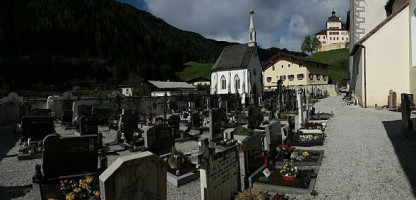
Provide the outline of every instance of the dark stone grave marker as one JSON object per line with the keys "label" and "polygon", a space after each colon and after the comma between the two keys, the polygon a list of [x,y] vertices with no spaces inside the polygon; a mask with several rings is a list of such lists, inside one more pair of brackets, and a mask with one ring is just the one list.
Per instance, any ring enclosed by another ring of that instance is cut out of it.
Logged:
{"label": "dark stone grave marker", "polygon": [[80,125],[80,135],[94,135],[98,134],[98,118],[96,117],[86,116],[82,116],[79,121]]}

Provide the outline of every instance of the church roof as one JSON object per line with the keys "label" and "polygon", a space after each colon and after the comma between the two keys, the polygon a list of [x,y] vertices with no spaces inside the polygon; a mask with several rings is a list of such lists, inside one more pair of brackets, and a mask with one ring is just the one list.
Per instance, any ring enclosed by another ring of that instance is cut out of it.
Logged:
{"label": "church roof", "polygon": [[247,44],[240,44],[236,45],[226,46],[214,64],[211,69],[211,71],[236,70],[234,69],[246,69],[250,62],[252,56],[256,51],[256,47],[250,47],[249,48]]}
{"label": "church roof", "polygon": [[334,16],[332,16],[328,18],[327,22],[341,22],[339,18],[340,17]]}

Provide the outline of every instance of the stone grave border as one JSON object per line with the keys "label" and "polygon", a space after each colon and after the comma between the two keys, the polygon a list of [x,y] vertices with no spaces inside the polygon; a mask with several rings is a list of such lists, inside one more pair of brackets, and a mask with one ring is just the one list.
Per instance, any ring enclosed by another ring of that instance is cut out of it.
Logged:
{"label": "stone grave border", "polygon": [[[249,177],[249,181],[250,187],[270,192],[280,193],[291,194],[308,194],[312,192],[315,186],[316,182],[316,178],[312,178],[307,189],[290,187],[284,186],[271,185],[258,182],[252,182],[261,175],[263,170],[267,167],[264,165],[255,172]],[[318,174],[319,170],[319,167],[311,167],[301,166],[297,168],[300,170],[314,170],[314,173]]]}
{"label": "stone grave border", "polygon": [[[177,176],[167,171],[167,182],[171,183],[172,184],[176,187],[178,187],[182,185],[184,185],[192,181],[196,180],[200,178],[200,173],[198,168],[196,173],[190,172]],[[166,158],[167,160],[170,155],[170,153],[166,153],[168,154],[161,155],[160,158],[164,159]],[[192,152],[187,152],[189,153],[184,153],[184,156],[189,157],[190,160],[191,158]]]}
{"label": "stone grave border", "polygon": [[[302,151],[306,151],[310,153],[319,153],[318,159],[317,162],[304,162],[296,161],[295,159],[294,164],[297,166],[321,166],[322,161],[324,156],[324,150],[311,150],[297,149],[295,150]],[[275,166],[283,166],[284,162],[282,161],[276,161],[275,164]]]}

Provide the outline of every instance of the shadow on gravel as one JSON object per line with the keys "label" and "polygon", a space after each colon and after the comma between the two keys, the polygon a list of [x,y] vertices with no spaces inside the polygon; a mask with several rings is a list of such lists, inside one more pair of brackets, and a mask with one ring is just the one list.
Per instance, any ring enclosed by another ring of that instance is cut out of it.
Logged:
{"label": "shadow on gravel", "polygon": [[401,120],[397,120],[393,121],[384,121],[382,122],[394,148],[397,156],[403,169],[405,172],[412,187],[413,195],[416,196],[416,141],[406,139],[402,133]]}
{"label": "shadow on gravel", "polygon": [[21,135],[15,134],[13,130],[16,128],[13,126],[9,126],[5,125],[7,126],[0,126],[0,161],[4,159],[3,158],[7,157],[11,157],[6,154],[16,145],[16,144],[19,139],[20,139]]}
{"label": "shadow on gravel", "polygon": [[9,187],[0,186],[0,199],[5,200],[9,200],[24,196],[32,189],[32,185],[30,183],[29,185],[19,186],[7,186]]}

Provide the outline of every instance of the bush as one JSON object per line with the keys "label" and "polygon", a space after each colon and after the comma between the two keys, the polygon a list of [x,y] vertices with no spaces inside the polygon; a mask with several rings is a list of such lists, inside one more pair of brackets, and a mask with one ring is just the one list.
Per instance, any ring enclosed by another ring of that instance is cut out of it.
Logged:
{"label": "bush", "polygon": [[250,189],[245,190],[239,193],[235,199],[238,200],[263,200],[267,197],[266,196],[265,192],[261,191],[257,189],[250,188]]}

